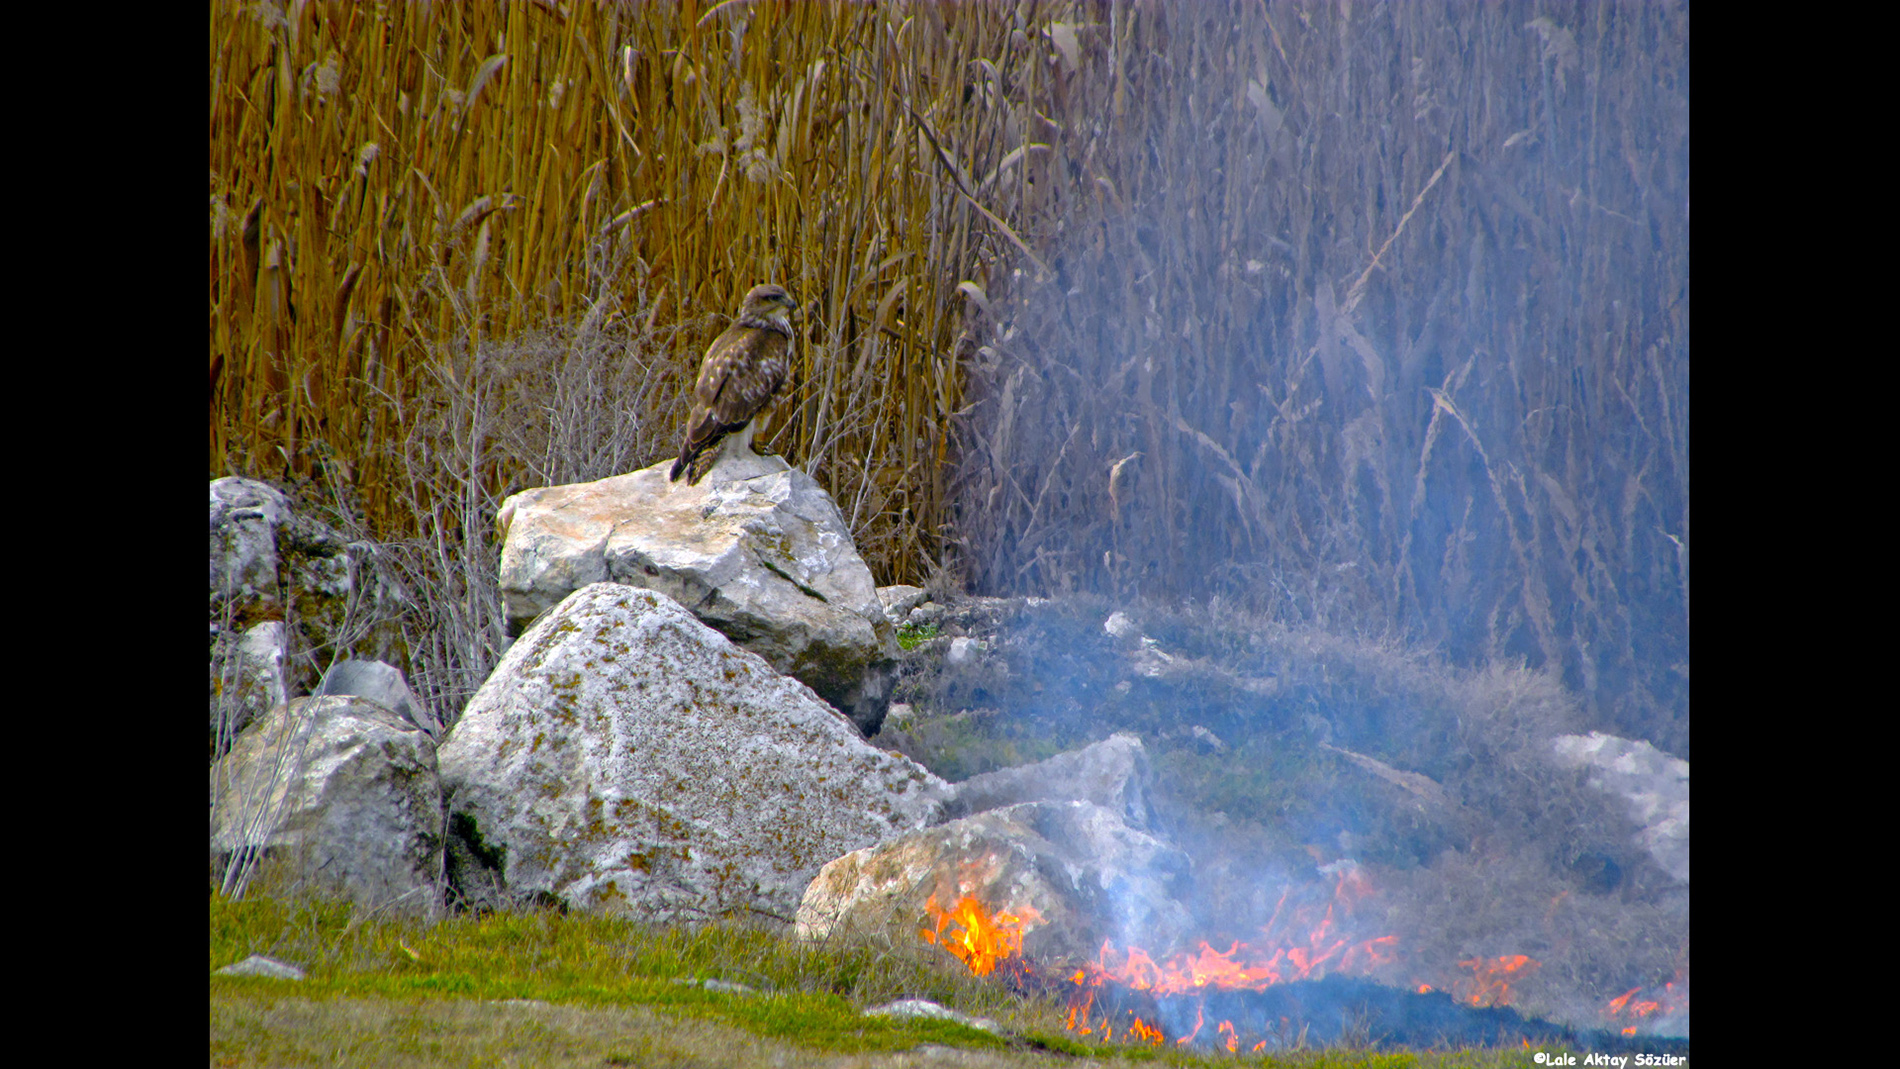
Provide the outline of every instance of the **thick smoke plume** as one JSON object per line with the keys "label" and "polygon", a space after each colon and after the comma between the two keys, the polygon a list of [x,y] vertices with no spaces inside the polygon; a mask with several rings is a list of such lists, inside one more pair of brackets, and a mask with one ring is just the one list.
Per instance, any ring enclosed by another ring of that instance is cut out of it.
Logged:
{"label": "thick smoke plume", "polygon": [[1589,704],[1595,724],[1688,756],[1688,17],[1686,5],[1594,3],[1533,10],[1522,5],[1103,5],[1047,27],[1056,112],[1032,129],[1021,165],[999,177],[999,194],[1046,210],[1040,257],[989,283],[969,361],[980,398],[967,429],[957,500],[969,574],[980,592],[1218,598],[1277,617],[1427,643],[1461,664],[1519,660],[1553,669]]}

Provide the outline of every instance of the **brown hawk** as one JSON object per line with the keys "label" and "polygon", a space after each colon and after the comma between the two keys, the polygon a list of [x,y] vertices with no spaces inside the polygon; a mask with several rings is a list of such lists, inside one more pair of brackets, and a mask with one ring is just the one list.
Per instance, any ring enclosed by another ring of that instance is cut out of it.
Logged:
{"label": "brown hawk", "polygon": [[671,469],[669,481],[676,481],[690,469],[689,485],[699,481],[729,449],[750,450],[759,418],[790,377],[793,334],[788,317],[798,306],[785,289],[773,283],[756,286],[744,298],[737,321],[714,341],[705,354],[693,392],[693,406],[678,459]]}

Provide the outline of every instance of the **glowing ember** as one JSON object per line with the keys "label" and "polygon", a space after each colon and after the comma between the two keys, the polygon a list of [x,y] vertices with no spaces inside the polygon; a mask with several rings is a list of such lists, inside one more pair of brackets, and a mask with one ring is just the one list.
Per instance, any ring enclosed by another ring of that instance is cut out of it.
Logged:
{"label": "glowing ember", "polygon": [[[924,929],[919,932],[924,941],[941,946],[962,961],[975,975],[984,976],[994,971],[1000,963],[1020,956],[1024,925],[1032,926],[1041,922],[1042,916],[1031,906],[1022,906],[1014,912],[1000,912],[992,915],[973,897],[964,895],[950,911],[940,908],[933,894],[926,902],[926,910],[935,921],[935,930]],[[947,937],[944,932],[951,924],[957,927]]]}
{"label": "glowing ember", "polygon": [[1664,984],[1661,993],[1650,989],[1648,997],[1637,998],[1645,989],[1641,987],[1634,988],[1608,1003],[1604,1012],[1606,1017],[1617,1023],[1626,1022],[1621,1029],[1624,1035],[1636,1035],[1641,1019],[1654,1015],[1668,1015],[1686,1011],[1688,1006],[1687,984],[1679,975],[1678,980]]}
{"label": "glowing ember", "polygon": [[1476,958],[1460,962],[1459,967],[1473,969],[1473,977],[1462,980],[1454,987],[1455,998],[1475,1007],[1508,1006],[1512,1000],[1511,983],[1524,978],[1542,964],[1524,955],[1508,955],[1492,959]]}

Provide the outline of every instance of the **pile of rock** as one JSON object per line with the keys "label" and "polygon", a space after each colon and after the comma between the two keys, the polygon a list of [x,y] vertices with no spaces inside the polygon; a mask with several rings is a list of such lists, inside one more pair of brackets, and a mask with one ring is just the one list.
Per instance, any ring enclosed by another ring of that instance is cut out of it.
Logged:
{"label": "pile of rock", "polygon": [[210,482],[209,511],[210,732],[214,754],[222,752],[241,729],[294,695],[311,693],[333,661],[359,655],[369,659],[401,660],[403,647],[398,619],[411,607],[399,584],[379,564],[372,544],[351,541],[336,530],[292,508],[284,493],[256,480],[228,477]]}
{"label": "pile of rock", "polygon": [[[816,940],[855,930],[913,936],[929,905],[973,896],[993,911],[1034,910],[1022,946],[1036,958],[1086,960],[1107,940],[1163,945],[1188,933],[1192,863],[1157,824],[1149,757],[1139,737],[1123,733],[1044,761],[948,783],[902,753],[867,740],[909,713],[892,705],[900,631],[918,660],[1000,679],[1011,670],[998,653],[1001,633],[1023,614],[1050,610],[1035,599],[960,598],[942,604],[917,587],[876,587],[837,508],[810,478],[773,457],[727,459],[697,485],[668,482],[665,464],[593,483],[528,491],[505,502],[500,586],[517,639],[463,710],[439,724],[387,663],[344,660],[317,683],[291,668],[283,634],[297,625],[283,603],[318,604],[324,590],[363,597],[362,551],[295,518],[276,490],[235,479],[212,483],[213,697],[226,729],[251,722],[213,767],[212,860],[229,871],[262,854],[280,859],[296,878],[339,887],[368,909],[502,908],[530,901],[653,919],[764,918]],[[1606,736],[1557,741],[1558,759],[1591,768],[1600,787],[1627,799],[1659,864],[1687,881],[1686,764]],[[1123,682],[1098,696],[1113,702],[1133,687],[1203,686],[1262,700],[1280,685],[1167,650],[1120,611],[1087,622],[1092,641]],[[1470,815],[1434,780],[1323,741],[1370,799],[1453,841],[1467,840]],[[1184,742],[1221,755],[1229,744],[1200,724],[1182,726]]]}
{"label": "pile of rock", "polygon": [[590,483],[528,490],[505,501],[498,518],[506,537],[500,567],[500,585],[507,613],[517,633],[580,588],[601,580],[649,589],[667,596],[739,646],[761,656],[775,672],[797,679],[851,718],[866,736],[877,734],[889,700],[898,646],[872,578],[835,503],[809,476],[778,458],[739,454],[725,459],[697,484],[668,481],[666,464]]}
{"label": "pile of rock", "polygon": [[[654,918],[768,917],[819,937],[844,927],[912,926],[930,895],[1033,898],[1043,913],[1030,948],[1069,954],[1136,924],[1147,932],[1179,925],[1188,861],[1153,830],[1150,775],[1140,741],[1126,734],[1036,765],[949,785],[908,757],[869,744],[885,717],[898,655],[894,617],[943,615],[919,588],[876,588],[833,502],[804,474],[776,459],[737,456],[695,485],[668,482],[664,465],[593,483],[528,491],[504,503],[501,586],[518,638],[446,732],[417,702],[393,667],[365,660],[339,663],[306,698],[281,670],[281,646],[239,661],[252,722],[213,770],[212,851],[215,864],[267,854],[299,878],[340,888],[368,909],[498,908],[532,901]],[[225,479],[213,485],[213,586],[263,601],[284,585],[275,534],[302,524],[270,487]],[[1006,614],[1010,605],[990,598],[977,608]]]}

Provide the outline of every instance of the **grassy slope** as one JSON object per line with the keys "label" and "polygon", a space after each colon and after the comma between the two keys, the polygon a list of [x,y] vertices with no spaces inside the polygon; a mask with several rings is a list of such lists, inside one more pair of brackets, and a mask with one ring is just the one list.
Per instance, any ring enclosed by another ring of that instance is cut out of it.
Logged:
{"label": "grassy slope", "polygon": [[[434,924],[380,917],[352,923],[348,904],[256,896],[234,903],[214,896],[210,905],[210,965],[213,970],[254,953],[268,953],[307,968],[305,981],[210,977],[211,1062],[215,1065],[353,1064],[427,1065],[882,1066],[937,1064],[985,1066],[1143,1062],[1191,1065],[1237,1060],[1232,1056],[1085,1045],[1061,1034],[1057,1004],[1017,996],[910,948],[810,947],[771,933],[733,928],[652,928],[620,920],[545,912],[453,918]],[[1488,1066],[1523,1063],[1524,1052],[1471,1052],[1421,1055],[1330,1050],[1241,1062],[1307,1066]],[[907,995],[929,998],[1000,1021],[1013,1035],[1005,1039],[951,1023],[864,1018],[860,1008]],[[761,994],[726,994],[673,982],[691,976],[746,982]]]}

